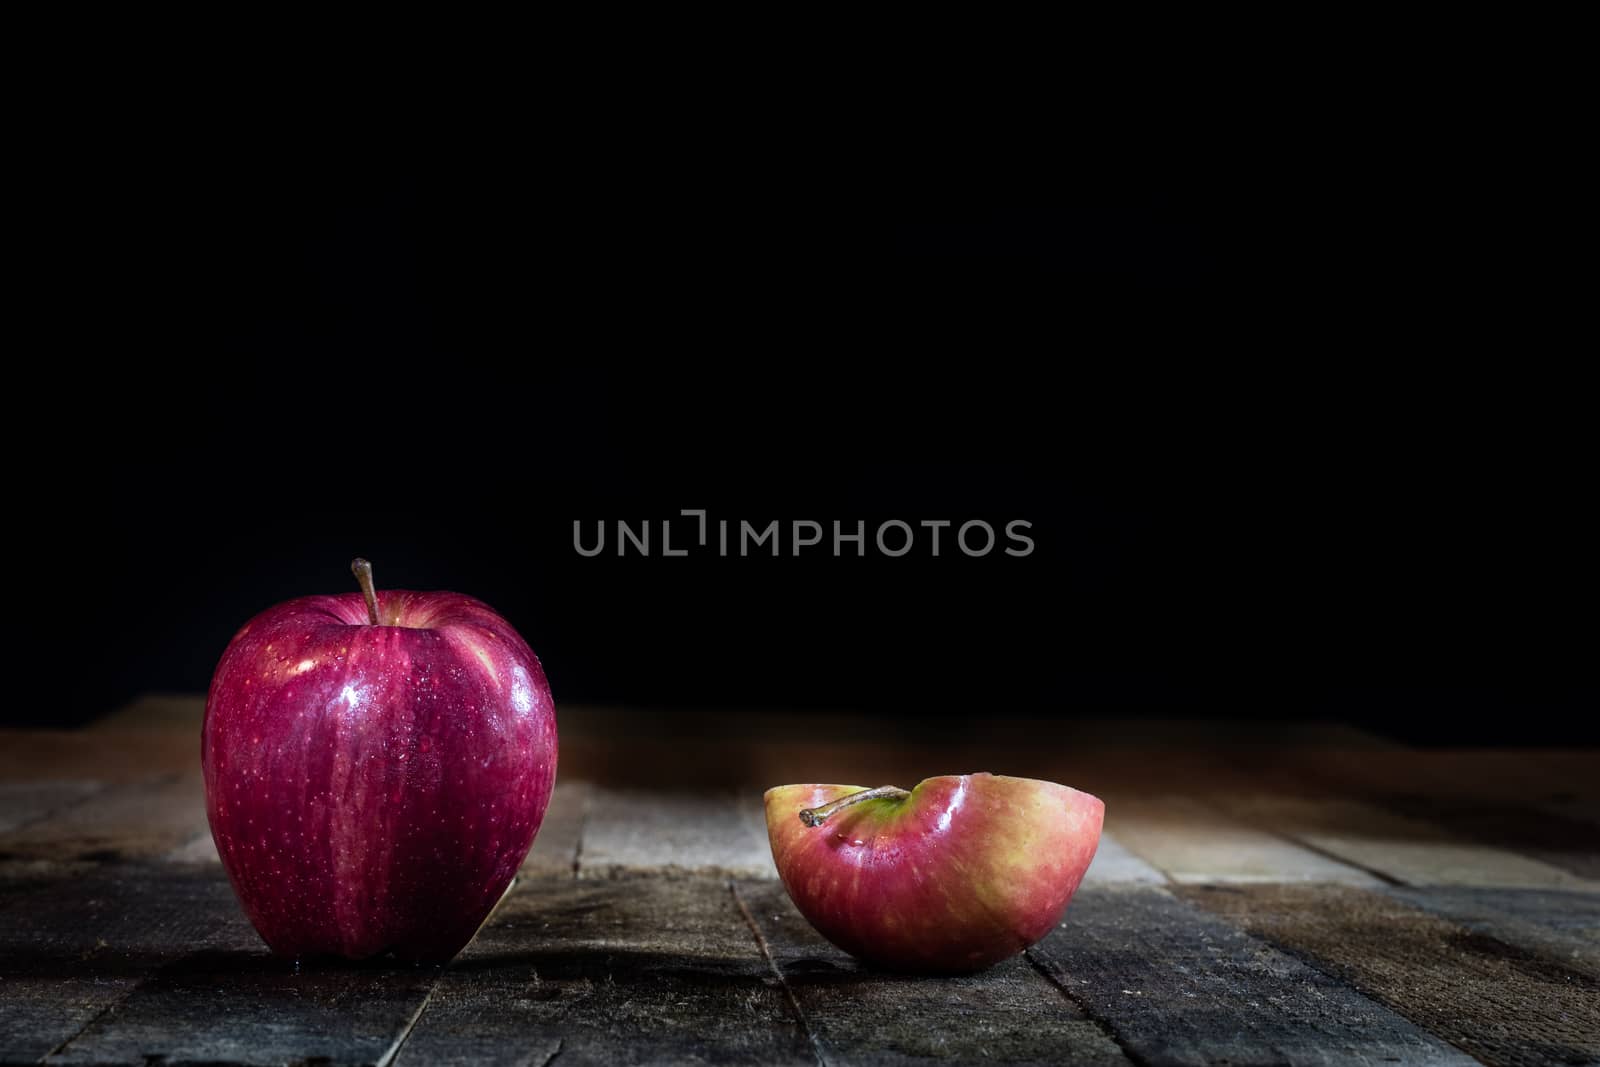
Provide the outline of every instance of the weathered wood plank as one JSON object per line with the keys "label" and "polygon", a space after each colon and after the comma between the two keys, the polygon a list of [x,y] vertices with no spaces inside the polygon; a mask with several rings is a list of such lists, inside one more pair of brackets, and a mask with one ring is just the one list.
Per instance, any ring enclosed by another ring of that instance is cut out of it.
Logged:
{"label": "weathered wood plank", "polygon": [[83,1031],[48,1062],[65,1064],[218,1062],[246,1064],[318,1063],[330,1066],[377,1064],[397,1046],[438,976],[435,969],[336,963],[302,966],[272,956],[241,941],[229,948],[195,953],[161,969]]}
{"label": "weathered wood plank", "polygon": [[167,731],[106,731],[0,730],[0,781],[19,783],[75,779],[91,779],[108,783],[134,783],[165,774],[180,774],[195,771],[200,765],[199,736]]}
{"label": "weathered wood plank", "polygon": [[591,790],[588,783],[561,781],[556,786],[529,855],[521,866],[522,877],[575,877],[579,845],[587,815]]}
{"label": "weathered wood plank", "polygon": [[156,864],[124,864],[96,868],[81,881],[34,880],[28,903],[0,911],[0,975],[0,1061],[39,1057],[56,1049],[49,1063],[216,1062],[278,1064],[287,1062],[374,1063],[397,1043],[437,975],[433,969],[338,964],[296,965],[270,955],[242,914],[220,869]]}
{"label": "weathered wood plank", "polygon": [[769,969],[724,880],[702,877],[618,881],[543,879],[522,884],[503,903],[476,940],[444,975],[396,1058],[397,1065],[446,1065],[489,1062],[543,1062],[558,1048],[560,1064],[719,1063],[815,1064],[806,1036]]}
{"label": "weathered wood plank", "polygon": [[1159,888],[1081,890],[1061,926],[1028,953],[1073,1001],[1107,1026],[1115,1038],[1141,1063],[1172,1065],[1250,1064],[1367,1065],[1395,1062],[1418,1065],[1469,1065],[1473,1060],[1377,1003]]}
{"label": "weathered wood plank", "polygon": [[84,780],[0,783],[0,834],[8,833],[80,802],[103,787],[101,783]]}
{"label": "weathered wood plank", "polygon": [[1108,820],[1122,844],[1180,884],[1290,882],[1331,882],[1363,886],[1384,884],[1370,873],[1241,822],[1190,798],[1170,796],[1116,798],[1108,807]]}
{"label": "weathered wood plank", "polygon": [[192,951],[255,938],[219,870],[204,876],[181,869],[126,865],[79,866],[70,879],[33,870],[18,874],[12,866],[0,878],[0,1062],[36,1061],[63,1044],[126,995],[147,975]]}
{"label": "weathered wood plank", "polygon": [[1129,1065],[1130,1061],[1106,1033],[1020,956],[974,976],[924,977],[887,974],[862,966],[816,933],[794,907],[780,883],[751,881],[736,884],[735,893],[758,930],[775,970],[794,999],[826,1064],[898,1065],[932,1062],[1031,1064]]}
{"label": "weathered wood plank", "polygon": [[1165,884],[1168,880],[1163,873],[1125,848],[1113,833],[1105,831],[1102,835],[1093,861],[1084,878],[1082,885],[1086,887],[1123,884],[1156,885]]}
{"label": "weathered wood plank", "polygon": [[117,861],[162,856],[208,832],[203,786],[197,767],[193,772],[139,783],[110,787],[53,814],[0,837],[0,852],[13,859]]}
{"label": "weathered wood plank", "polygon": [[743,878],[776,878],[760,795],[732,793],[710,794],[655,792],[595,788],[591,794],[578,860],[580,878],[606,878],[650,874],[711,873]]}
{"label": "weathered wood plank", "polygon": [[1384,891],[1412,905],[1452,921],[1464,927],[1600,977],[1600,894],[1553,890],[1505,889],[1462,887],[1390,887]]}
{"label": "weathered wood plank", "polygon": [[1432,823],[1396,814],[1362,802],[1258,795],[1219,801],[1237,818],[1258,823],[1354,865],[1407,885],[1457,885],[1520,888],[1560,888],[1600,890],[1599,884],[1537,859],[1462,838]]}
{"label": "weathered wood plank", "polygon": [[1333,886],[1277,886],[1269,887],[1187,887],[1177,890],[1185,897],[1312,963],[1317,969],[1344,981],[1489,1064],[1515,1067],[1590,1063],[1600,1058],[1600,980],[1576,968],[1430,914],[1390,894]]}
{"label": "weathered wood plank", "polygon": [[1441,825],[1463,838],[1521,854],[1570,872],[1590,881],[1600,881],[1600,825],[1552,811],[1541,811],[1478,801],[1446,803],[1415,797],[1399,797],[1391,801],[1391,807],[1406,815]]}

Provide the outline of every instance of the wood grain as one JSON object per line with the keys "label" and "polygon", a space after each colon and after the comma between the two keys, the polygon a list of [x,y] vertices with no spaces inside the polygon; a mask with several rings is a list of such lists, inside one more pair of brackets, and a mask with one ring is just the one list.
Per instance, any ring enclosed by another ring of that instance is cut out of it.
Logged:
{"label": "wood grain", "polygon": [[[748,716],[562,707],[562,778],[517,885],[467,951],[445,972],[347,964],[295,967],[270,957],[239,911],[210,843],[198,773],[199,696],[149,696],[82,731],[0,731],[0,1061],[326,1063],[767,1063],[1412,1064],[1600,1062],[1600,761],[1593,752],[1404,749],[1331,725],[992,720],[910,739],[844,715]],[[794,911],[772,869],[761,804],[761,789],[783,781],[899,782],[979,768],[1067,781],[1108,799],[1107,834],[1064,923],[1030,953],[983,974],[953,979],[910,978],[865,970],[820,939]]]}
{"label": "wood grain", "polygon": [[1178,893],[1306,960],[1319,970],[1354,987],[1494,1067],[1543,1067],[1561,1064],[1586,1064],[1600,1058],[1600,980],[1567,962],[1525,949],[1436,916],[1391,895],[1333,886],[1185,887]]}
{"label": "wood grain", "polygon": [[1116,797],[1108,807],[1108,823],[1125,846],[1178,883],[1332,882],[1364,886],[1381,885],[1382,881],[1370,873],[1233,818],[1204,803],[1184,797],[1165,795],[1142,797]]}
{"label": "wood grain", "polygon": [[220,869],[124,863],[92,867],[72,880],[35,874],[5,877],[0,931],[0,1062],[35,1061],[48,1054],[52,1063],[232,1062],[245,1063],[325,1062],[331,1065],[373,1063],[397,1043],[436,977],[432,970],[343,964],[296,965],[270,956],[241,912]]}
{"label": "wood grain", "polygon": [[1063,1063],[1125,1067],[1131,1063],[1114,1041],[1020,956],[979,974],[949,978],[889,974],[866,968],[821,938],[797,911],[779,883],[746,881],[733,886],[775,969],[798,1007],[825,1063],[872,1065],[987,1062],[1014,1064]]}
{"label": "wood grain", "polygon": [[333,1067],[379,1063],[397,1046],[436,978],[433,970],[343,963],[296,965],[251,948],[242,940],[226,948],[196,953],[161,969],[67,1044],[50,1062],[71,1064],[144,1063],[214,1063],[275,1065],[290,1062],[313,1062]]}
{"label": "wood grain", "polygon": [[1570,891],[1457,887],[1432,887],[1424,889],[1392,887],[1385,892],[1409,904],[1506,943],[1600,978],[1600,895]]}
{"label": "wood grain", "polygon": [[103,787],[100,782],[80,780],[9,783],[0,783],[0,837],[80,802]]}
{"label": "wood grain", "polygon": [[109,862],[157,857],[171,852],[208,832],[203,787],[197,766],[186,774],[164,776],[141,782],[112,786],[0,837],[0,851],[13,859],[69,860],[74,859]]}
{"label": "wood grain", "polygon": [[35,1061],[61,1046],[133,991],[147,975],[195,950],[255,939],[219,869],[207,876],[164,867],[80,865],[69,878],[47,864],[43,868],[10,866],[0,877],[0,1062]]}
{"label": "wood grain", "polygon": [[1600,884],[1534,858],[1459,836],[1434,823],[1386,811],[1373,804],[1355,801],[1254,795],[1220,800],[1235,817],[1257,824],[1397,883],[1417,886],[1442,885],[1525,888],[1562,888],[1600,890]]}
{"label": "wood grain", "polygon": [[1401,797],[1390,802],[1396,812],[1443,826],[1457,836],[1508,851],[1512,851],[1569,872],[1591,882],[1600,883],[1600,826],[1574,814],[1510,806],[1503,802],[1464,801],[1442,802],[1431,798]]}
{"label": "wood grain", "polygon": [[810,1044],[723,879],[688,877],[625,881],[544,879],[527,883],[507,898],[479,936],[442,978],[395,1061],[400,1065],[540,1061],[558,1050],[560,1064],[715,1063],[815,1064]]}
{"label": "wood grain", "polygon": [[1127,849],[1112,832],[1103,831],[1094,859],[1083,880],[1083,887],[1123,884],[1158,885],[1166,883],[1167,879],[1163,873]]}
{"label": "wood grain", "polygon": [[580,878],[625,878],[646,872],[654,875],[709,874],[746,878],[775,878],[760,794],[726,792],[714,793],[652,792],[597,788],[591,793],[577,870]]}
{"label": "wood grain", "polygon": [[1158,888],[1130,888],[1079,891],[1060,927],[1028,952],[1030,957],[1074,1001],[1102,1023],[1140,1063],[1171,1065],[1251,1064],[1366,1065],[1394,1062],[1430,1067],[1463,1067],[1474,1061],[1382,1005]]}

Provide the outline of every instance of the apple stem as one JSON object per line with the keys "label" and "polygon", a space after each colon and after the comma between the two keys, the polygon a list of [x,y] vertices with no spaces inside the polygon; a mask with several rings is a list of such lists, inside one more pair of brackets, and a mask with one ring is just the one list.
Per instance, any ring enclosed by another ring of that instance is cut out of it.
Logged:
{"label": "apple stem", "polygon": [[380,617],[376,590],[374,584],[372,566],[366,559],[358,557],[351,562],[351,570],[358,582],[364,595],[368,611],[370,625],[378,625]]}
{"label": "apple stem", "polygon": [[910,796],[910,792],[895,786],[881,786],[850,794],[815,808],[801,810],[798,814],[800,821],[810,827],[820,826],[833,815],[846,808],[865,801],[884,798],[903,799]]}

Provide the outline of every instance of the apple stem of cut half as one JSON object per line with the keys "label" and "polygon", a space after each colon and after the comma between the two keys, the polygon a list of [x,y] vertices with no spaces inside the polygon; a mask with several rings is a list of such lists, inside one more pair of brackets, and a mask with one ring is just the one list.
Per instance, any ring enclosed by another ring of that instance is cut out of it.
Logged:
{"label": "apple stem of cut half", "polygon": [[377,594],[374,584],[372,565],[366,559],[358,557],[351,562],[351,569],[364,595],[368,611],[369,624],[378,625],[380,619]]}
{"label": "apple stem of cut half", "polygon": [[839,811],[865,801],[884,798],[903,799],[911,795],[909,791],[890,785],[886,785],[850,794],[815,808],[802,809],[798,814],[800,821],[810,827],[820,826]]}

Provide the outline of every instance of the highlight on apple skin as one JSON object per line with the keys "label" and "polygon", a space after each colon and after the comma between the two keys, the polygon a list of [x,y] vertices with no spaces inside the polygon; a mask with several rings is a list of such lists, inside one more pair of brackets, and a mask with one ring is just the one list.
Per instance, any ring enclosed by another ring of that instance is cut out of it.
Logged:
{"label": "highlight on apple skin", "polygon": [[250,920],[273,952],[295,958],[328,955],[359,959],[390,952],[406,961],[444,963],[468,943],[510,884],[543,821],[557,770],[555,707],[539,660],[510,624],[478,599],[450,592],[373,591],[369,565],[353,564],[365,593],[300,598],[269,608],[244,625],[224,652],[210,687],[202,733],[202,759],[209,822],[223,865]]}
{"label": "highlight on apple skin", "polygon": [[765,792],[765,809],[772,854],[783,883],[799,911],[828,940],[850,954],[884,969],[929,973],[964,973],[982,969],[1021,952],[1055,928],[1094,857],[1102,827],[1105,806],[1098,797],[1052,782],[979,773],[926,779],[909,792],[893,787],[811,784],[779,786]]}

